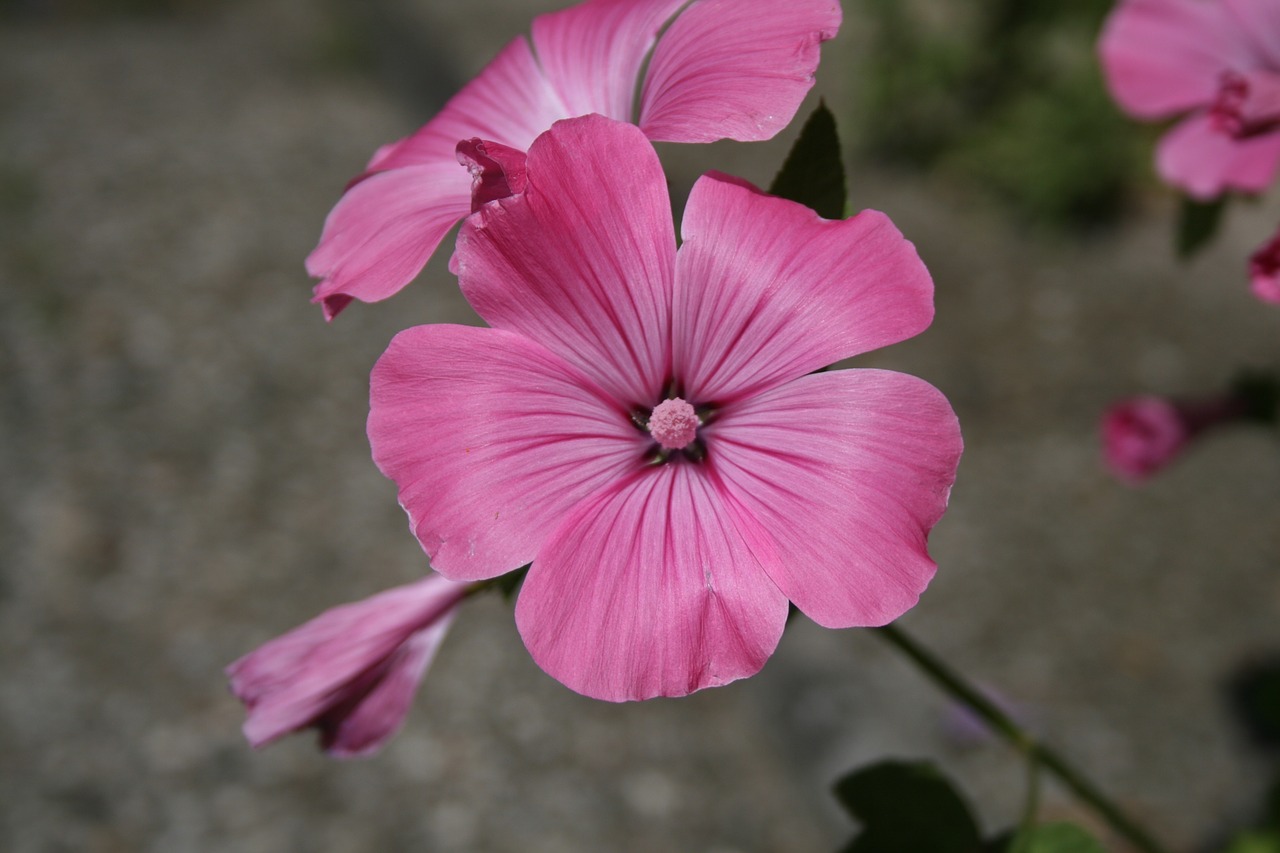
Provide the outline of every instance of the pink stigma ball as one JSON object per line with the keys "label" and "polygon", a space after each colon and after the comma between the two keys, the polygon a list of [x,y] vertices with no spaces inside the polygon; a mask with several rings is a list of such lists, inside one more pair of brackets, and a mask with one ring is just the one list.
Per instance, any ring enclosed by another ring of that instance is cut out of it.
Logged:
{"label": "pink stigma ball", "polygon": [[699,423],[694,407],[679,397],[665,400],[654,408],[649,420],[649,432],[662,447],[671,450],[683,449],[694,440]]}

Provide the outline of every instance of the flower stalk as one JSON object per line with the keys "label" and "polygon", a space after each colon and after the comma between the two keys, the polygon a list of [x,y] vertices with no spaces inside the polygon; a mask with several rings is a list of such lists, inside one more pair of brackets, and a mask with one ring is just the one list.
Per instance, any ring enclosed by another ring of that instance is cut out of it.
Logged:
{"label": "flower stalk", "polygon": [[909,659],[944,692],[967,707],[995,733],[1019,751],[1026,759],[1051,774],[1119,834],[1144,853],[1170,853],[1155,837],[1127,814],[1092,782],[1056,752],[1035,738],[961,675],[943,662],[898,626],[891,624],[872,630]]}

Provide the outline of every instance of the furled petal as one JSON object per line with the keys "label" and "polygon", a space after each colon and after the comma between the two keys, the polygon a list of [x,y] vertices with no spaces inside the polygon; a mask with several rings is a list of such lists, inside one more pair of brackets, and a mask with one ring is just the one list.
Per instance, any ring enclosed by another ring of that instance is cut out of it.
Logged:
{"label": "furled petal", "polygon": [[720,421],[703,429],[708,446],[707,459],[721,478],[741,532],[756,558],[789,599],[816,622],[829,628],[887,624],[913,606],[936,570],[926,548],[927,535],[946,507],[962,446],[957,420],[945,398],[929,384],[907,375],[877,370],[843,370],[806,376],[725,410]]}
{"label": "furled petal", "polygon": [[1104,415],[1101,430],[1104,461],[1112,473],[1130,485],[1138,485],[1166,467],[1182,453],[1192,437],[1191,427],[1172,401],[1157,396],[1143,396],[1122,401],[1110,406]]}
{"label": "furled petal", "polygon": [[1249,261],[1249,273],[1252,291],[1260,300],[1274,304],[1280,304],[1280,231],[1275,236],[1252,254]]}
{"label": "furled petal", "polygon": [[841,22],[841,9],[835,0],[701,0],[680,14],[659,41],[648,70],[641,99],[640,127],[655,141],[707,142],[725,138],[747,141],[769,139],[789,123],[812,84],[819,59],[819,44],[835,36]]}
{"label": "furled petal", "polygon": [[1157,167],[1161,177],[1199,199],[1210,199],[1226,191],[1259,192],[1271,184],[1280,165],[1280,131],[1242,139],[1232,138],[1216,128],[1212,118],[1206,114],[1198,114],[1183,121],[1161,139],[1157,152]]}
{"label": "furled petal", "polygon": [[532,24],[533,40],[538,59],[548,80],[567,108],[566,116],[598,113],[620,121],[632,121],[633,104],[641,67],[660,29],[687,0],[592,0],[558,12],[539,16]]}
{"label": "furled petal", "polygon": [[1202,0],[1123,0],[1108,18],[1099,42],[1099,51],[1110,92],[1127,112],[1141,118],[1162,118],[1208,103],[1214,99],[1222,71],[1252,65],[1255,52],[1244,34],[1225,17],[1221,3]]}
{"label": "furled petal", "polygon": [[867,210],[844,222],[823,220],[803,205],[767,196],[724,176],[707,175],[696,183],[684,215],[683,238],[677,263],[672,357],[686,398],[701,403],[722,403],[768,388],[850,356],[909,338],[928,327],[933,315],[931,278],[912,246],[882,213]]}
{"label": "furled petal", "polygon": [[639,467],[649,441],[629,420],[629,412],[614,405],[588,379],[538,344],[507,331],[444,325],[414,327],[397,335],[372,372],[368,432],[376,464],[396,483],[413,531],[439,572],[457,580],[489,578],[530,563],[547,536],[571,508],[588,495]]}
{"label": "furled petal", "polygon": [[1238,30],[1253,44],[1255,54],[1263,64],[1274,69],[1280,68],[1280,5],[1273,0],[1223,0],[1223,4],[1229,14],[1236,18]]}
{"label": "furled petal", "polygon": [[454,224],[469,212],[471,204],[471,176],[451,152],[449,162],[401,168],[372,175],[351,187],[328,216],[320,243],[306,260],[309,274],[324,279],[315,286],[312,301],[323,305],[327,319],[331,319],[354,299],[372,303],[394,295],[418,274]]}
{"label": "furled petal", "polygon": [[434,574],[421,581],[387,591],[364,600],[334,608],[266,644],[226,667],[232,690],[249,708],[243,732],[255,748],[312,725],[321,729],[323,747],[337,755],[365,754],[375,749],[399,729],[418,684],[467,589]]}
{"label": "furled petal", "polygon": [[365,173],[356,179],[328,217],[318,246],[307,259],[308,274],[323,279],[315,288],[313,301],[321,303],[329,320],[354,299],[370,302],[386,299],[407,285],[420,271],[451,227],[470,212],[471,180],[467,168],[458,163],[455,152],[458,141],[479,137],[521,150],[528,147],[537,134],[567,113],[543,77],[525,38],[514,40],[426,126],[405,140],[379,148]]}
{"label": "furled petal", "polygon": [[482,317],[494,327],[517,331],[539,341],[587,375],[623,406],[653,405],[669,374],[670,316],[675,240],[665,178],[652,146],[637,128],[596,115],[561,121],[532,145],[526,164],[527,185],[524,194],[487,205],[465,222],[459,236],[453,263],[464,294]]}
{"label": "furled petal", "polygon": [[548,541],[533,564],[520,593],[516,611],[517,625],[533,657],[544,670],[581,694],[612,701],[681,695],[755,674],[775,648],[787,619],[787,601],[748,551],[724,508],[721,496],[695,464],[672,464],[649,469],[583,502]]}

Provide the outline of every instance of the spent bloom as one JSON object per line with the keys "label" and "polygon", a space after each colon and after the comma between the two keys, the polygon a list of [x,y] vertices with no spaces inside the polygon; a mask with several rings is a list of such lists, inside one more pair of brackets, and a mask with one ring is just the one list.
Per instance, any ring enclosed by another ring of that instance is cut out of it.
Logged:
{"label": "spent bloom", "polygon": [[688,200],[678,251],[664,174],[642,130],[599,115],[559,121],[528,152],[525,192],[486,204],[462,226],[453,262],[463,293],[490,328],[427,324],[399,333],[373,370],[368,428],[375,461],[397,485],[413,531],[439,572],[461,582],[490,578],[531,563],[515,608],[518,629],[538,665],[574,690],[609,701],[680,695],[754,674],[771,654],[783,631],[790,602],[828,628],[886,624],[913,606],[936,570],[926,548],[927,533],[944,512],[961,450],[958,422],[944,396],[920,379],[874,368],[818,372],[835,361],[915,336],[932,322],[932,281],[915,251],[883,214],[867,210],[846,221],[824,221],[808,209],[714,172],[699,179]]}
{"label": "spent bloom", "polygon": [[307,259],[308,273],[320,279],[313,296],[330,320],[354,298],[371,303],[394,295],[417,275],[449,230],[471,211],[473,182],[503,183],[501,169],[519,163],[535,138],[559,119],[593,113],[636,123],[652,141],[707,142],[725,138],[743,141],[767,140],[788,124],[813,82],[821,42],[834,37],[842,18],[837,0],[591,0],[566,10],[536,17],[531,41],[518,36],[426,125],[405,139],[381,147],[328,216],[318,246]]}
{"label": "spent bloom", "polygon": [[1195,401],[1177,401],[1153,395],[1147,395],[1122,400],[1110,406],[1103,416],[1101,433],[1105,464],[1116,477],[1132,485],[1139,485],[1163,469],[1180,456],[1194,439],[1210,428],[1241,419],[1248,415],[1248,406],[1238,397],[1230,395]]}
{"label": "spent bloom", "polygon": [[1280,162],[1280,4],[1274,0],[1121,0],[1106,22],[1098,47],[1110,91],[1123,108],[1137,118],[1156,120],[1187,114],[1160,142],[1157,153],[1157,168],[1163,179],[1199,199],[1211,199],[1226,191],[1260,192],[1273,182]]}
{"label": "spent bloom", "polygon": [[1249,272],[1252,290],[1255,296],[1264,301],[1274,304],[1280,304],[1280,231],[1251,255],[1249,262]]}
{"label": "spent bloom", "polygon": [[251,652],[227,667],[232,692],[248,707],[243,732],[253,746],[263,746],[287,734],[316,727],[323,750],[337,757],[357,757],[375,752],[400,729],[420,683],[451,622],[457,607],[467,593],[467,586],[434,574],[420,581],[380,593],[368,599],[334,608]]}

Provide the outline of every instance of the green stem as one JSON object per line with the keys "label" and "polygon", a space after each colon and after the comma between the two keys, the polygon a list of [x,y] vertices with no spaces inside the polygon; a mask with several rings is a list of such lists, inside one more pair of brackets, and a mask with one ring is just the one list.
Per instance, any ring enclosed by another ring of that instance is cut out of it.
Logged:
{"label": "green stem", "polygon": [[1126,814],[1081,773],[1055,752],[1034,738],[976,688],[894,624],[872,630],[907,656],[944,691],[963,704],[984,721],[993,732],[1007,741],[1030,760],[1052,774],[1077,797],[1090,807],[1118,833],[1144,853],[1168,853],[1167,849],[1148,832]]}

